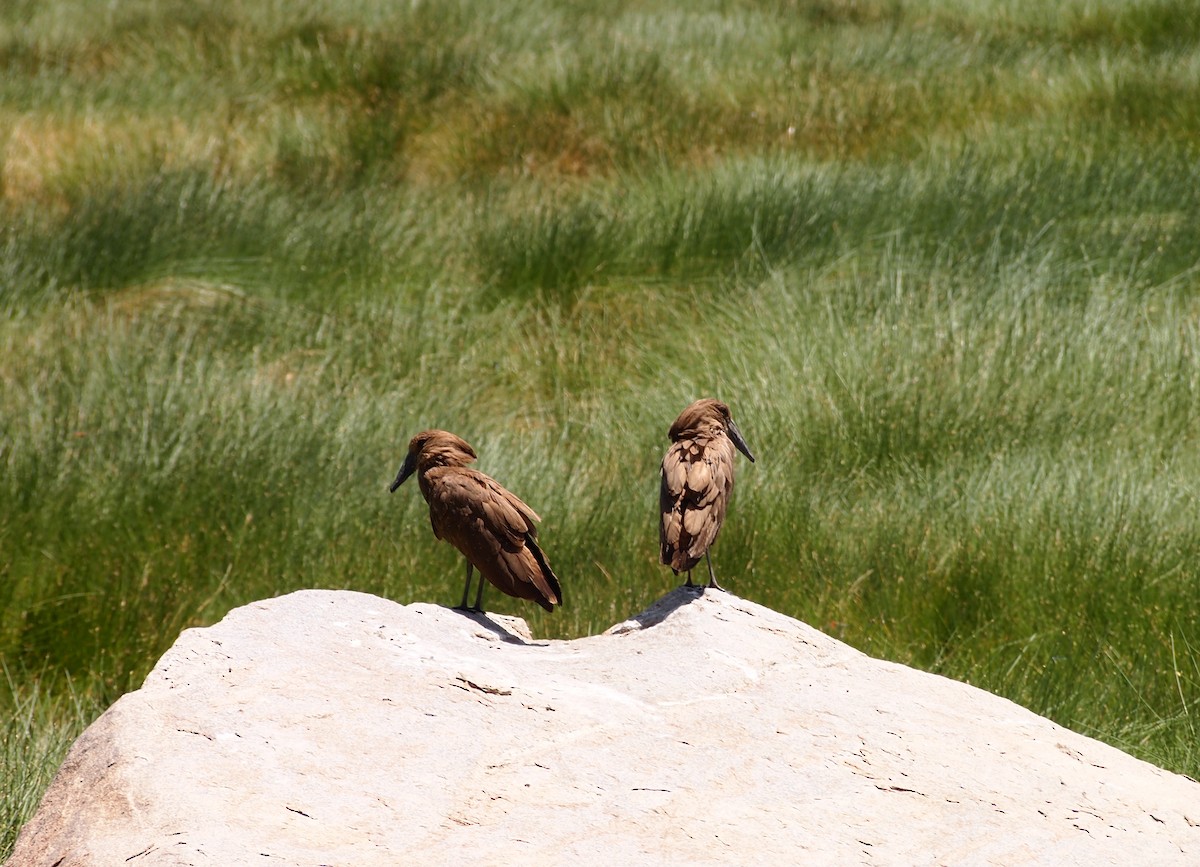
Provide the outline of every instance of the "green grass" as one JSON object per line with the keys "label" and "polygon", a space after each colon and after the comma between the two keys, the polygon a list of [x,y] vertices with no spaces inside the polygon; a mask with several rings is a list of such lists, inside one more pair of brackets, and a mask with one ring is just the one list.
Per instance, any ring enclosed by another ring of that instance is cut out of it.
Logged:
{"label": "green grass", "polygon": [[0,656],[3,662],[0,858],[6,856],[71,741],[102,709],[140,681],[182,628],[212,623],[237,604],[306,587],[353,588],[407,601],[457,602],[460,557],[431,536],[418,491],[385,492],[413,432],[435,425],[459,432],[478,449],[479,463],[542,513],[544,543],[568,599],[554,616],[492,593],[488,607],[526,617],[538,635],[566,638],[597,632],[649,604],[675,583],[657,561],[656,475],[670,421],[695,396],[725,398],[759,461],[739,464],[737,493],[714,558],[726,586],[874,654],[971,682],[1175,771],[1200,776],[1193,707],[1200,701],[1199,294],[1200,19],[1190,3],[1002,0],[653,3],[492,2],[120,3],[57,0],[0,6]]}
{"label": "green grass", "polygon": [[74,682],[55,679],[63,687],[50,693],[37,677],[15,677],[15,672],[5,669],[2,691],[5,712],[0,730],[0,770],[4,783],[3,796],[0,800],[0,850],[8,857],[20,828],[34,812],[43,792],[50,782],[69,746],[87,724],[104,710],[104,692],[96,689],[80,690]]}

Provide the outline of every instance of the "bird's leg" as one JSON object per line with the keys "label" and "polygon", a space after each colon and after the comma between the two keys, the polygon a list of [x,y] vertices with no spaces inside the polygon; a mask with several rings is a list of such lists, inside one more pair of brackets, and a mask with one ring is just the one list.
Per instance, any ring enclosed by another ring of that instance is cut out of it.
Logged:
{"label": "bird's leg", "polygon": [[483,574],[481,572],[478,590],[476,596],[473,610],[478,613],[484,613],[481,604],[485,581]]}
{"label": "bird's leg", "polygon": [[[466,563],[466,582],[464,587],[464,591],[461,603],[456,609],[465,611],[470,610],[467,606],[467,601],[474,568],[468,559]],[[482,583],[482,575],[481,580]]]}
{"label": "bird's leg", "polygon": [[692,573],[690,569],[687,572],[687,578],[684,586],[689,588],[697,586],[693,583],[692,578]]}
{"label": "bird's leg", "polygon": [[708,568],[710,579],[707,588],[712,588],[720,590],[724,590],[724,588],[719,585],[716,580],[709,553],[706,550],[705,557]]}

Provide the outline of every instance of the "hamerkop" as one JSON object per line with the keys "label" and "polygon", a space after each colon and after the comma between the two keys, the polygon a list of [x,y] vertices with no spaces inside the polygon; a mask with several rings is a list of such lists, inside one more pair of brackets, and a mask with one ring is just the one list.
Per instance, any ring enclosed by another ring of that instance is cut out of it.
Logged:
{"label": "hamerkop", "polygon": [[[489,476],[466,466],[478,457],[470,445],[455,434],[441,430],[427,430],[412,437],[404,463],[389,490],[393,492],[416,471],[421,492],[429,506],[434,536],[455,546],[466,557],[466,582],[460,609],[481,612],[484,578],[509,596],[535,601],[549,612],[563,599],[559,583],[536,540],[535,522],[542,520],[531,508]],[[474,568],[482,575],[473,608],[466,607]]]}
{"label": "hamerkop", "polygon": [[709,552],[722,526],[734,480],[734,446],[751,461],[755,460],[732,418],[727,405],[714,399],[705,398],[692,403],[674,421],[668,434],[672,444],[662,461],[660,499],[661,516],[660,533],[661,562],[671,567],[674,573],[687,572],[686,586],[692,586],[691,571],[703,557],[708,565],[710,588],[722,589],[716,580]]}

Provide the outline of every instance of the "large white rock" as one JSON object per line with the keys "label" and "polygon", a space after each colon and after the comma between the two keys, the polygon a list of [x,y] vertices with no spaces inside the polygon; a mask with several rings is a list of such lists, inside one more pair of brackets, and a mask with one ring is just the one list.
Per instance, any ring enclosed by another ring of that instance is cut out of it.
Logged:
{"label": "large white rock", "polygon": [[125,695],[80,737],[19,841],[9,866],[135,865],[625,864],[1200,865],[1200,785],[1068,730],[981,690],[864,655],[795,620],[723,592],[695,596],[682,589],[607,634],[571,641],[533,641],[519,619],[469,616],[425,603],[405,606],[359,593],[306,591],[236,609],[214,627],[185,631],[138,691]]}

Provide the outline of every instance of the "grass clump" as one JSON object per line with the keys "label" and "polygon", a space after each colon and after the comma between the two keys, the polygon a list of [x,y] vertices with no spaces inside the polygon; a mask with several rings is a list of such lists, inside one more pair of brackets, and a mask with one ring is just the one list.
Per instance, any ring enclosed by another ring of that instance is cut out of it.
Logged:
{"label": "grass clump", "polygon": [[72,681],[63,684],[60,675],[50,678],[57,686],[49,687],[34,673],[8,669],[4,668],[3,703],[5,710],[0,747],[0,777],[4,782],[4,798],[0,799],[0,852],[10,855],[21,827],[34,813],[42,793],[49,784],[72,743],[95,716],[104,708],[94,689],[84,690]]}

